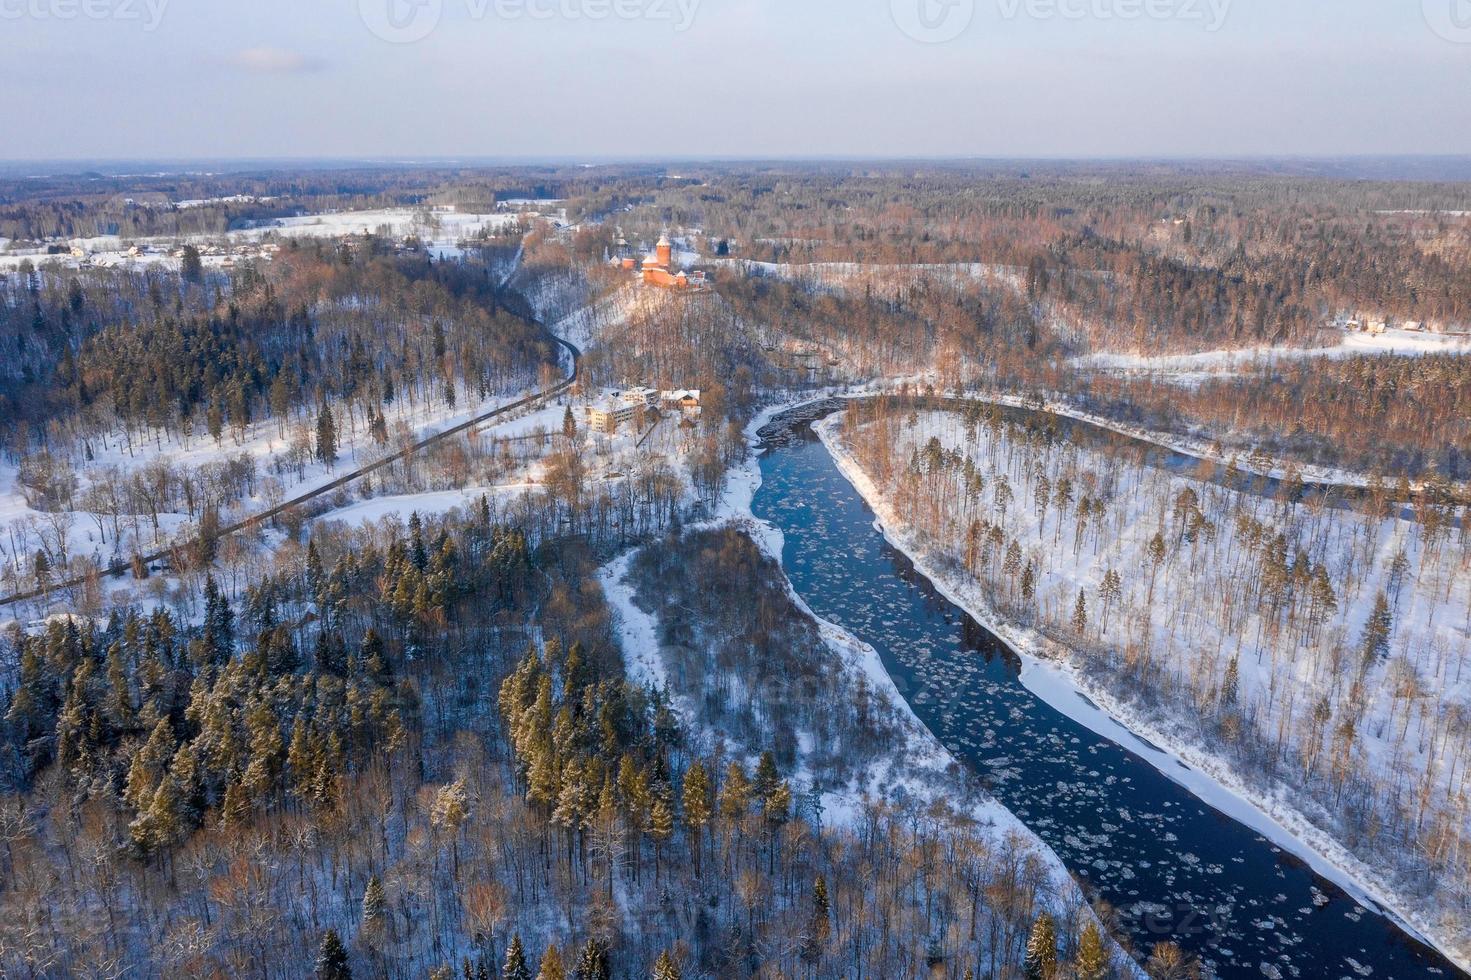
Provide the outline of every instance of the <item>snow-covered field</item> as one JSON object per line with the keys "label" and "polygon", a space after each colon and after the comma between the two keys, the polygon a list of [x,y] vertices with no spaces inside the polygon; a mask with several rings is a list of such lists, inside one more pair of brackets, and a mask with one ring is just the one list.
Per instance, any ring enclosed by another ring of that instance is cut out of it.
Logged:
{"label": "snow-covered field", "polygon": [[371,234],[398,237],[413,235],[427,241],[451,241],[473,237],[483,232],[503,229],[516,223],[519,216],[514,213],[483,214],[435,209],[390,208],[375,210],[325,213],[269,219],[229,233],[230,238],[246,241],[272,236],[283,237],[340,237],[352,234]]}
{"label": "snow-covered field", "polygon": [[[895,435],[898,470],[933,437],[943,450],[970,458],[986,485],[966,510],[947,516],[938,502],[951,500],[944,478],[903,489],[895,482],[877,485],[842,438],[837,415],[818,428],[845,474],[880,516],[885,535],[950,597],[1024,655],[1023,681],[1038,695],[1095,731],[1129,746],[1135,733],[1171,754],[1141,753],[1173,780],[1310,862],[1325,876],[1395,912],[1463,965],[1471,956],[1465,924],[1415,881],[1393,871],[1380,855],[1353,853],[1339,841],[1340,827],[1318,794],[1241,769],[1241,756],[1223,753],[1220,735],[1200,722],[1218,712],[1227,665],[1234,659],[1239,677],[1236,698],[1250,740],[1284,740],[1283,754],[1294,760],[1311,751],[1309,718],[1322,700],[1334,714],[1321,753],[1340,718],[1360,714],[1348,765],[1380,787],[1429,788],[1434,810],[1465,834],[1468,812],[1457,802],[1467,785],[1453,762],[1456,719],[1471,715],[1471,669],[1462,669],[1471,649],[1471,585],[1466,548],[1451,538],[1427,547],[1421,527],[1399,520],[1356,519],[1343,512],[1274,504],[1144,467],[1119,466],[1071,447],[1039,460],[981,427],[974,435],[951,413],[926,413]],[[1233,522],[1240,514],[1286,531],[1337,588],[1337,608],[1306,637],[1292,644],[1280,626],[1267,630],[1236,590],[1254,571]],[[988,586],[964,570],[967,524],[973,519],[996,521],[1004,541],[1016,541],[1037,576],[1035,610],[1025,614],[1003,576],[983,572]],[[1181,706],[1177,712],[1144,706],[1110,682],[1112,669],[1098,670],[1097,652],[1079,655],[1074,644],[1093,650],[1153,650],[1155,670]],[[1389,656],[1367,664],[1361,685],[1351,688],[1343,677],[1359,664],[1360,636],[1379,592],[1395,596]],[[1037,483],[1045,477],[1053,488],[1066,475],[1082,495],[1087,485],[1105,505],[1080,538],[1072,515],[1035,505]],[[1199,547],[1176,543],[1172,506],[1188,488],[1215,526],[1198,531]],[[1110,568],[1120,573],[1123,587],[1106,627],[1100,627],[1099,586]],[[1093,616],[1086,637],[1062,643],[1080,589]],[[1147,549],[1158,529],[1171,542],[1171,553],[1155,579]],[[999,514],[994,490],[1005,477],[1012,499]],[[1408,565],[1397,590],[1390,580],[1400,550]],[[1322,761],[1313,779],[1316,787],[1329,763]]]}
{"label": "snow-covered field", "polygon": [[1093,370],[1154,375],[1181,383],[1196,383],[1209,378],[1265,369],[1280,361],[1320,358],[1344,358],[1361,355],[1390,354],[1471,353],[1471,337],[1444,335],[1389,329],[1383,335],[1344,331],[1338,344],[1320,347],[1257,347],[1173,355],[1157,355],[1104,352],[1086,355],[1072,360],[1074,366]]}
{"label": "snow-covered field", "polygon": [[[84,256],[8,253],[0,245],[0,271],[12,271],[26,260],[39,267],[51,263],[70,268],[79,268],[84,261],[99,266],[157,265],[177,268],[179,260],[171,257],[171,250],[183,244],[207,245],[213,243],[228,246],[259,243],[269,239],[306,238],[338,238],[350,235],[371,234],[394,238],[416,236],[443,257],[460,241],[510,227],[521,219],[521,213],[503,212],[484,214],[437,209],[388,208],[384,209],[311,214],[263,220],[221,235],[158,236],[125,239],[115,236],[69,239],[63,244],[80,249]],[[229,256],[203,256],[205,266],[221,266]],[[132,245],[146,246],[147,251],[136,256],[128,253]]]}
{"label": "snow-covered field", "polygon": [[1016,288],[1021,282],[1021,272],[1010,267],[977,263],[931,264],[897,264],[838,262],[806,263],[778,263],[733,259],[713,259],[715,264],[729,268],[742,275],[760,275],[800,282],[819,289],[842,292],[854,292],[868,287],[881,295],[911,287],[916,280],[960,286],[978,283],[986,283]]}

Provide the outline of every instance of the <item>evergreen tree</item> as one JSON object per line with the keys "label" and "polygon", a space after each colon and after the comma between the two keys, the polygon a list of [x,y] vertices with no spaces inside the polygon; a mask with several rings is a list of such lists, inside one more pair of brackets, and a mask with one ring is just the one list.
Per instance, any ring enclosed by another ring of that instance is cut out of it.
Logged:
{"label": "evergreen tree", "polygon": [[570,403],[566,408],[562,423],[562,432],[565,438],[570,441],[575,439],[577,432],[577,425]]}
{"label": "evergreen tree", "polygon": [[45,551],[38,549],[35,554],[33,561],[33,574],[37,587],[43,591],[49,589],[51,578],[51,562]]}
{"label": "evergreen tree", "polygon": [[566,980],[566,974],[559,949],[554,945],[549,945],[543,954],[536,980]]}
{"label": "evergreen tree", "polygon": [[819,959],[831,933],[831,911],[826,880],[822,875],[818,875],[815,881],[813,892],[813,904],[808,931],[803,950],[803,957],[811,963]]}
{"label": "evergreen tree", "polygon": [[690,837],[694,853],[696,878],[699,876],[702,856],[702,835],[712,816],[712,794],[708,775],[702,763],[697,760],[690,766],[685,775],[683,790],[683,801],[684,821],[690,832]]}
{"label": "evergreen tree", "polygon": [[1046,912],[1040,914],[1035,922],[1027,943],[1023,969],[1025,980],[1053,980],[1057,975],[1057,943],[1054,918]]}
{"label": "evergreen tree", "polygon": [[1081,636],[1086,632],[1088,622],[1085,591],[1080,589],[1071,622],[1074,632]]}
{"label": "evergreen tree", "polygon": [[351,980],[352,976],[347,952],[335,929],[329,928],[323,936],[315,966],[315,980]]}
{"label": "evergreen tree", "polygon": [[606,944],[595,938],[589,938],[581,951],[574,974],[575,980],[611,980],[611,971]]}
{"label": "evergreen tree", "polygon": [[330,466],[337,460],[338,452],[337,430],[334,418],[330,408],[327,404],[323,403],[319,413],[316,428],[316,441],[317,445],[316,454],[319,461]]}
{"label": "evergreen tree", "polygon": [[229,602],[220,589],[212,575],[207,575],[205,585],[205,612],[202,637],[203,642],[199,666],[219,666],[229,661],[234,649],[234,614]]}
{"label": "evergreen tree", "polygon": [[1239,660],[1238,656],[1233,656],[1228,665],[1222,684],[1220,699],[1223,706],[1234,706],[1238,699],[1239,677]]}
{"label": "evergreen tree", "polygon": [[1076,961],[1077,980],[1106,980],[1110,966],[1110,958],[1105,947],[1100,931],[1094,922],[1090,921],[1084,926],[1080,939]]}
{"label": "evergreen tree", "polygon": [[668,949],[662,951],[655,965],[651,980],[681,980],[681,970]]}
{"label": "evergreen tree", "polygon": [[767,821],[771,826],[773,830],[778,829],[790,819],[792,800],[792,794],[789,784],[785,781],[781,781],[775,790],[763,800],[763,812]]}
{"label": "evergreen tree", "polygon": [[237,827],[242,825],[248,820],[253,808],[245,790],[239,781],[233,780],[227,784],[221,805],[220,819],[223,824],[227,826]]}
{"label": "evergreen tree", "polygon": [[774,793],[780,781],[780,776],[772,752],[766,751],[761,755],[755,775],[754,786],[756,797],[760,800],[764,801]]}
{"label": "evergreen tree", "polygon": [[521,939],[519,933],[513,936],[507,950],[505,962],[502,969],[502,980],[532,980]]}
{"label": "evergreen tree", "polygon": [[180,270],[181,278],[187,283],[197,284],[203,282],[203,268],[201,255],[197,247],[191,244],[183,246]]}
{"label": "evergreen tree", "polygon": [[720,791],[720,810],[722,817],[729,821],[738,821],[748,812],[751,802],[751,785],[744,769],[738,761],[732,761],[727,768],[725,779]]}
{"label": "evergreen tree", "polygon": [[381,925],[385,918],[387,910],[386,896],[380,878],[376,875],[372,875],[369,880],[365,889],[362,904],[362,925],[365,930],[374,929]]}
{"label": "evergreen tree", "polygon": [[1363,655],[1366,662],[1371,661],[1376,658],[1387,658],[1389,654],[1389,642],[1393,626],[1393,620],[1387,596],[1382,591],[1376,598],[1374,609],[1365,626],[1363,642]]}

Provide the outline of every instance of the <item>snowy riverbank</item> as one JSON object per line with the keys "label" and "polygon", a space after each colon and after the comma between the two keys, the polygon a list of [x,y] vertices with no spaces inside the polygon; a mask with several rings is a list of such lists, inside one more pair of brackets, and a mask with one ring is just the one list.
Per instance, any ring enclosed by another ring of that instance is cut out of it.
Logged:
{"label": "snowy riverbank", "polygon": [[[1044,861],[1053,890],[1060,896],[1078,895],[1076,883],[1060,858],[1017,817],[966,777],[967,770],[927,729],[901,695],[875,649],[842,628],[817,616],[783,576],[788,599],[816,624],[826,647],[834,657],[836,671],[856,688],[860,681],[904,733],[885,763],[851,783],[822,789],[823,824],[858,831],[866,799],[902,797],[923,803],[952,805],[969,799],[964,811],[998,843],[1009,837],[1021,841]],[[657,620],[635,603],[635,587],[626,579],[637,551],[620,557],[602,568],[599,578],[610,606],[615,610],[619,636],[631,681],[667,689],[669,678],[659,645]],[[741,465],[730,472],[715,517],[692,529],[739,525],[774,562],[781,563],[783,536],[779,529],[755,518],[750,507],[762,482],[758,456],[753,451]],[[746,429],[747,441],[754,447],[757,432],[775,416],[800,402],[772,407],[762,412]],[[694,706],[676,698],[673,705],[687,723],[698,717]],[[1133,962],[1120,954],[1120,965]]]}
{"label": "snowy riverbank", "polygon": [[998,615],[977,589],[947,578],[921,540],[904,526],[893,509],[842,444],[836,432],[837,415],[814,426],[843,473],[879,516],[880,529],[950,601],[962,608],[1018,652],[1023,663],[1022,681],[1036,696],[1093,731],[1128,748],[1208,804],[1261,834],[1274,844],[1306,860],[1316,872],[1339,885],[1357,901],[1387,910],[1406,930],[1425,939],[1465,968],[1471,956],[1464,939],[1431,919],[1430,910],[1417,908],[1417,902],[1395,890],[1375,871],[1318,828],[1288,799],[1258,791],[1207,747],[1138,714],[1076,669],[1067,651],[1032,630],[1019,626]]}

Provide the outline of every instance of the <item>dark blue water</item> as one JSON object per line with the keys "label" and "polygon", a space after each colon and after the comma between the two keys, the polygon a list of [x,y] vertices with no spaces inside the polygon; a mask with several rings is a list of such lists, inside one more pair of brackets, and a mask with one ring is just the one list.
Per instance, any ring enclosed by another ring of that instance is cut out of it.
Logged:
{"label": "dark blue water", "polygon": [[794,586],[815,611],[873,645],[915,713],[953,754],[971,767],[997,798],[1046,842],[1089,889],[1119,909],[1123,926],[1142,950],[1167,939],[1184,945],[1223,977],[1408,978],[1465,976],[1441,956],[1412,939],[1378,911],[1365,907],[1254,832],[1203,803],[1138,757],[1154,750],[1142,742],[1125,748],[1098,736],[1031,695],[1019,681],[1019,662],[997,639],[943,598],[874,528],[875,516],[801,421],[769,431],[754,512],[785,533],[783,563]]}

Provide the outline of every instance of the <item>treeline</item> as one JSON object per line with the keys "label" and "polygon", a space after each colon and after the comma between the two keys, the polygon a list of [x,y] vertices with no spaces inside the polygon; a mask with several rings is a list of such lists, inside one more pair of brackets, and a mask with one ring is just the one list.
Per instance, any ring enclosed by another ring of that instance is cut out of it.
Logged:
{"label": "treeline", "polygon": [[1072,303],[1072,314],[1094,324],[1093,344],[1100,348],[1200,349],[1211,344],[1304,340],[1333,313],[1357,309],[1407,319],[1457,323],[1471,321],[1471,226],[1447,212],[1465,208],[1465,190],[1455,185],[1369,184],[1245,173],[1097,168],[1095,173],[1042,166],[1033,171],[1002,167],[936,167],[920,170],[817,168],[711,174],[711,184],[661,187],[650,232],[660,223],[702,230],[707,254],[726,242],[740,258],[783,263],[852,262],[879,264],[987,263],[1026,272],[1033,300],[1039,267]]}
{"label": "treeline", "polygon": [[227,430],[239,440],[255,420],[271,418],[280,426],[328,401],[343,402],[368,425],[397,400],[454,406],[458,399],[477,399],[531,385],[544,365],[556,365],[555,347],[540,326],[508,308],[485,267],[393,255],[371,239],[352,247],[293,243],[272,262],[245,266],[228,279],[193,285],[167,273],[125,274],[99,282],[93,275],[42,284],[38,273],[11,287],[0,304],[0,342],[16,350],[18,369],[5,382],[5,421],[13,436],[23,424],[35,439],[94,440],[113,428],[131,451],[136,438],[206,434],[218,441]]}
{"label": "treeline", "polygon": [[1125,419],[1184,434],[1196,426],[1218,434],[1224,443],[1248,451],[1255,448],[1307,462],[1399,477],[1461,481],[1471,479],[1471,360],[1463,356],[1435,354],[1420,356],[1372,356],[1348,358],[1310,358],[1280,362],[1267,371],[1210,379],[1191,387],[1128,379],[1097,378],[1085,404]]}

